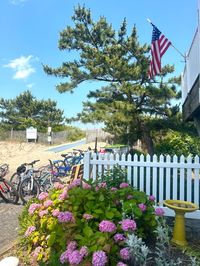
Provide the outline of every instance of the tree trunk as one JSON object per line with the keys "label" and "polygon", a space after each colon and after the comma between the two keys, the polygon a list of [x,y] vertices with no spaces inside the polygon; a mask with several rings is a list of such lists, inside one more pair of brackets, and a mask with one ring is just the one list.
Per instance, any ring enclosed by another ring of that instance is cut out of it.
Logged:
{"label": "tree trunk", "polygon": [[194,119],[194,123],[197,130],[199,137],[200,135],[200,119],[196,117]]}
{"label": "tree trunk", "polygon": [[154,153],[154,147],[152,138],[150,134],[150,130],[148,129],[146,125],[143,124],[141,128],[142,130],[142,141],[144,144],[147,150],[148,154],[152,156]]}

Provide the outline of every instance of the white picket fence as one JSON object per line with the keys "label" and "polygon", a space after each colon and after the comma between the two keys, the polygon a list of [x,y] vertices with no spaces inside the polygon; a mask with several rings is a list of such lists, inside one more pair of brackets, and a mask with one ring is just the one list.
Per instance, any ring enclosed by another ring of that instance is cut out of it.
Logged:
{"label": "white picket fence", "polygon": [[[176,155],[172,157],[160,155],[159,157],[155,155],[151,158],[149,155],[145,156],[142,155],[139,157],[135,154],[133,158],[130,154],[128,156],[116,154],[98,154],[87,152],[84,157],[84,178],[87,179],[91,178],[95,179],[102,175],[107,170],[112,169],[114,165],[119,165],[122,169],[126,169],[127,175],[127,181],[134,187],[142,191],[144,191],[149,195],[154,195],[159,206],[165,209],[165,215],[174,216],[174,212],[171,210],[163,206],[163,200],[168,199],[178,199],[192,202],[199,206],[200,206],[200,157],[195,156],[194,160],[190,156],[186,158],[182,155],[179,159]],[[191,213],[187,213],[185,217],[191,218],[200,219],[200,210]]]}

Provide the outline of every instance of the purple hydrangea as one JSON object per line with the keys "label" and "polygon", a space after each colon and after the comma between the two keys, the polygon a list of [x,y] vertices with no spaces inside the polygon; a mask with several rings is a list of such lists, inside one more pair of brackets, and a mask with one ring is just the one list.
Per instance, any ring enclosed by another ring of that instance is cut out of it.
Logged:
{"label": "purple hydrangea", "polygon": [[113,232],[117,229],[116,225],[112,222],[111,221],[103,220],[104,221],[100,222],[99,226],[99,230],[102,232]]}
{"label": "purple hydrangea", "polygon": [[85,213],[84,215],[83,213],[83,218],[87,220],[89,220],[93,218],[93,215]]}
{"label": "purple hydrangea", "polygon": [[77,242],[75,241],[70,241],[67,246],[67,250],[74,251],[77,247]]}
{"label": "purple hydrangea", "polygon": [[53,205],[53,201],[51,200],[47,200],[45,201],[44,201],[43,205],[45,205],[43,206],[47,208]]}
{"label": "purple hydrangea", "polygon": [[68,185],[68,189],[73,189],[71,188],[77,187],[81,185],[81,179],[77,179],[75,180],[70,184]]}
{"label": "purple hydrangea", "polygon": [[39,212],[39,216],[42,217],[47,214],[48,214],[48,210],[43,210]]}
{"label": "purple hydrangea", "polygon": [[103,251],[97,251],[93,253],[92,261],[92,265],[95,266],[105,266],[107,262],[107,260],[108,260],[105,252]]}
{"label": "purple hydrangea", "polygon": [[133,198],[133,196],[132,195],[128,195],[127,198],[128,200]]}
{"label": "purple hydrangea", "polygon": [[58,209],[56,209],[52,211],[52,216],[57,217],[60,212]]}
{"label": "purple hydrangea", "polygon": [[101,188],[106,188],[107,186],[106,182],[103,182],[98,185],[100,189]]}
{"label": "purple hydrangea", "polygon": [[146,211],[147,208],[145,204],[141,203],[139,204],[138,205],[138,206],[142,212]]}
{"label": "purple hydrangea", "polygon": [[120,186],[120,188],[125,188],[129,187],[129,184],[127,183],[121,183]]}
{"label": "purple hydrangea", "polygon": [[114,239],[116,242],[123,241],[127,238],[122,234],[118,233],[114,235]]}
{"label": "purple hydrangea", "polygon": [[48,193],[46,192],[41,192],[38,197],[39,200],[44,200],[48,197]]}
{"label": "purple hydrangea", "polygon": [[86,257],[88,254],[88,248],[86,246],[82,246],[79,252],[80,253],[82,257]]}
{"label": "purple hydrangea", "polygon": [[42,205],[43,204],[32,203],[29,207],[28,211],[30,215],[31,214],[34,214],[35,210],[39,209]]}
{"label": "purple hydrangea", "polygon": [[67,250],[63,252],[60,257],[60,262],[63,264],[67,262],[68,262],[69,258],[69,256],[71,253],[71,251]]}
{"label": "purple hydrangea", "polygon": [[67,222],[74,222],[75,221],[74,217],[72,213],[68,211],[64,212],[60,212],[57,217],[58,217],[58,221],[62,223]]}
{"label": "purple hydrangea", "polygon": [[36,227],[34,226],[29,226],[26,231],[24,235],[27,237],[30,235],[31,235],[32,232],[35,231]]}
{"label": "purple hydrangea", "polygon": [[128,248],[124,248],[120,250],[120,257],[124,260],[129,260],[130,259],[130,255],[129,250]]}
{"label": "purple hydrangea", "polygon": [[78,250],[75,250],[70,253],[69,254],[68,260],[69,260],[70,265],[79,265],[81,262],[83,257],[82,256]]}
{"label": "purple hydrangea", "polygon": [[155,210],[155,214],[156,216],[160,216],[160,217],[164,215],[165,212],[164,211],[162,208],[156,208]]}
{"label": "purple hydrangea", "polygon": [[137,226],[135,221],[130,219],[125,219],[120,222],[119,223],[121,224],[121,228],[125,231],[132,231],[136,230]]}
{"label": "purple hydrangea", "polygon": [[36,247],[35,249],[31,254],[32,259],[35,260],[37,259],[39,254],[42,250],[42,247],[40,246]]}
{"label": "purple hydrangea", "polygon": [[155,196],[154,195],[150,195],[149,198],[150,201],[155,201]]}

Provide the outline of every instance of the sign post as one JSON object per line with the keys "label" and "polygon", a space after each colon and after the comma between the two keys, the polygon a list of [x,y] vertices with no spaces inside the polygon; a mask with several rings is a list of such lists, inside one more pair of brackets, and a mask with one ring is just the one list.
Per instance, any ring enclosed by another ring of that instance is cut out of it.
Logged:
{"label": "sign post", "polygon": [[47,140],[50,146],[52,143],[52,128],[50,127],[48,127],[47,134],[48,132],[48,134]]}

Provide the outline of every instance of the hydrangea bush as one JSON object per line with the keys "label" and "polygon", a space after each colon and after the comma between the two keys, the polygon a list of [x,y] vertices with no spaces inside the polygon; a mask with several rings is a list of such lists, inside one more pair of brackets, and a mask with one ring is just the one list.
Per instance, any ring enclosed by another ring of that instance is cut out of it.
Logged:
{"label": "hydrangea bush", "polygon": [[125,182],[120,183],[115,187],[111,187],[105,182],[98,182],[98,184],[90,182],[83,182],[76,180],[67,187],[57,184],[53,190],[48,193],[42,192],[37,199],[32,200],[26,205],[20,218],[20,224],[21,246],[28,251],[32,265],[37,262],[41,265],[91,265],[95,266],[114,265],[127,265],[130,257],[129,250],[126,245],[126,240],[129,234],[133,233],[142,238],[144,241],[155,236],[155,231],[157,224],[156,215],[161,216],[162,212],[154,210],[154,196],[149,196],[131,187]]}

